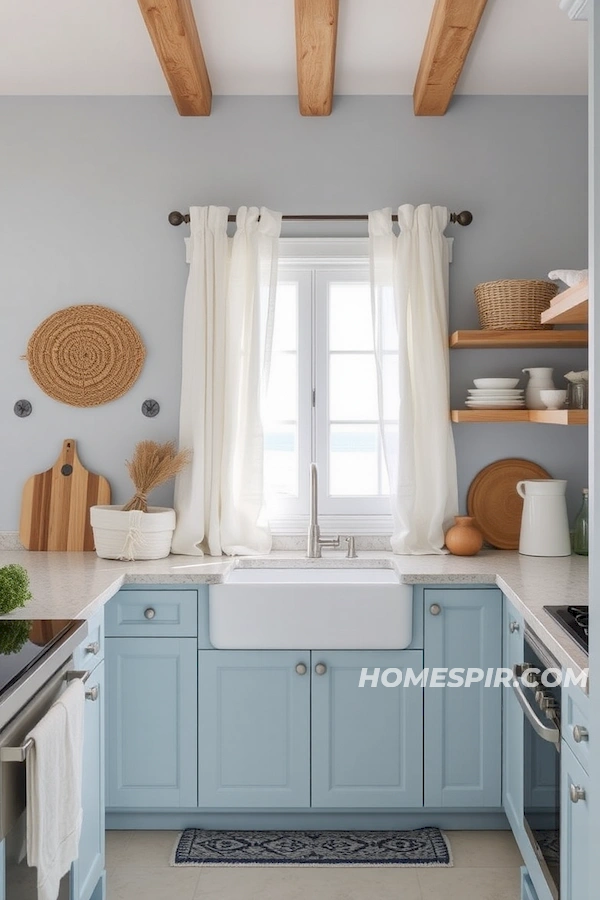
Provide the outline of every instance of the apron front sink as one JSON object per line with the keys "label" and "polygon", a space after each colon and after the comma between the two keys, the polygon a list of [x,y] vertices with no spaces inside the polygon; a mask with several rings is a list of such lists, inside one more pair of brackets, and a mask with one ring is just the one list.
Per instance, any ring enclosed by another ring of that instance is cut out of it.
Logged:
{"label": "apron front sink", "polygon": [[410,645],[412,638],[413,591],[410,585],[401,584],[395,570],[353,567],[341,568],[298,567],[274,568],[265,567],[234,569],[224,584],[209,586],[209,624],[211,644],[218,649],[403,649]]}

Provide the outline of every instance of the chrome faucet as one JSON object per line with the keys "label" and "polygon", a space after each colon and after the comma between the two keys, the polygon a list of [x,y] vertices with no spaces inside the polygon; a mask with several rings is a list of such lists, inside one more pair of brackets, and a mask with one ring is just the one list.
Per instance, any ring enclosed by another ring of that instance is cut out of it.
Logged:
{"label": "chrome faucet", "polygon": [[340,545],[340,539],[339,535],[334,538],[329,538],[325,539],[320,537],[320,529],[318,523],[318,502],[317,498],[318,478],[318,471],[315,463],[311,463],[310,468],[310,514],[308,534],[307,558],[322,558],[321,548],[326,547],[338,548]]}

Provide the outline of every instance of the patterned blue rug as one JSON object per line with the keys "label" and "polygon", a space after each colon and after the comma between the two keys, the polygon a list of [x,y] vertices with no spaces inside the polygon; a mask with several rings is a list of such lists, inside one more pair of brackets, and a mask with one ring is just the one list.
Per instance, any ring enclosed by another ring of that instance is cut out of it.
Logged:
{"label": "patterned blue rug", "polygon": [[175,866],[334,866],[394,866],[417,867],[449,867],[453,865],[449,842],[445,834],[434,826],[406,831],[220,831],[189,828],[183,831],[178,840],[171,863]]}

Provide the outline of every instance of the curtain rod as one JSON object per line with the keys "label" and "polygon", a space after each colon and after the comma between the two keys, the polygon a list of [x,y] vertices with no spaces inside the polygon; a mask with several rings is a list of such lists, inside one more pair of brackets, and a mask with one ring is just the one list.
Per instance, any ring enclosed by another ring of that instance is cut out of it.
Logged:
{"label": "curtain rod", "polygon": [[[368,215],[364,214],[354,215],[282,215],[283,221],[368,221]],[[451,223],[456,223],[462,226],[468,226],[473,220],[473,214],[469,211],[465,210],[458,213],[450,213],[449,219]],[[189,223],[190,218],[189,214],[183,214],[178,211],[172,211],[167,218],[172,226],[178,226],[184,223]],[[236,215],[228,215],[228,222],[236,222]],[[397,221],[397,215],[393,215],[392,220]]]}

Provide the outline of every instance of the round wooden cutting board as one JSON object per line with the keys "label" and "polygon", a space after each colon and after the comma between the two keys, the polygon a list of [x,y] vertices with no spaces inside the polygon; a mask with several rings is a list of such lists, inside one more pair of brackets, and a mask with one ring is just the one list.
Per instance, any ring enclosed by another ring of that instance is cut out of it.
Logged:
{"label": "round wooden cutting board", "polygon": [[552,478],[548,472],[535,463],[524,459],[511,458],[497,461],[487,466],[479,472],[470,485],[467,497],[468,514],[474,517],[487,543],[498,549],[515,550],[519,548],[519,541],[523,501],[516,491],[516,485],[520,480]]}

